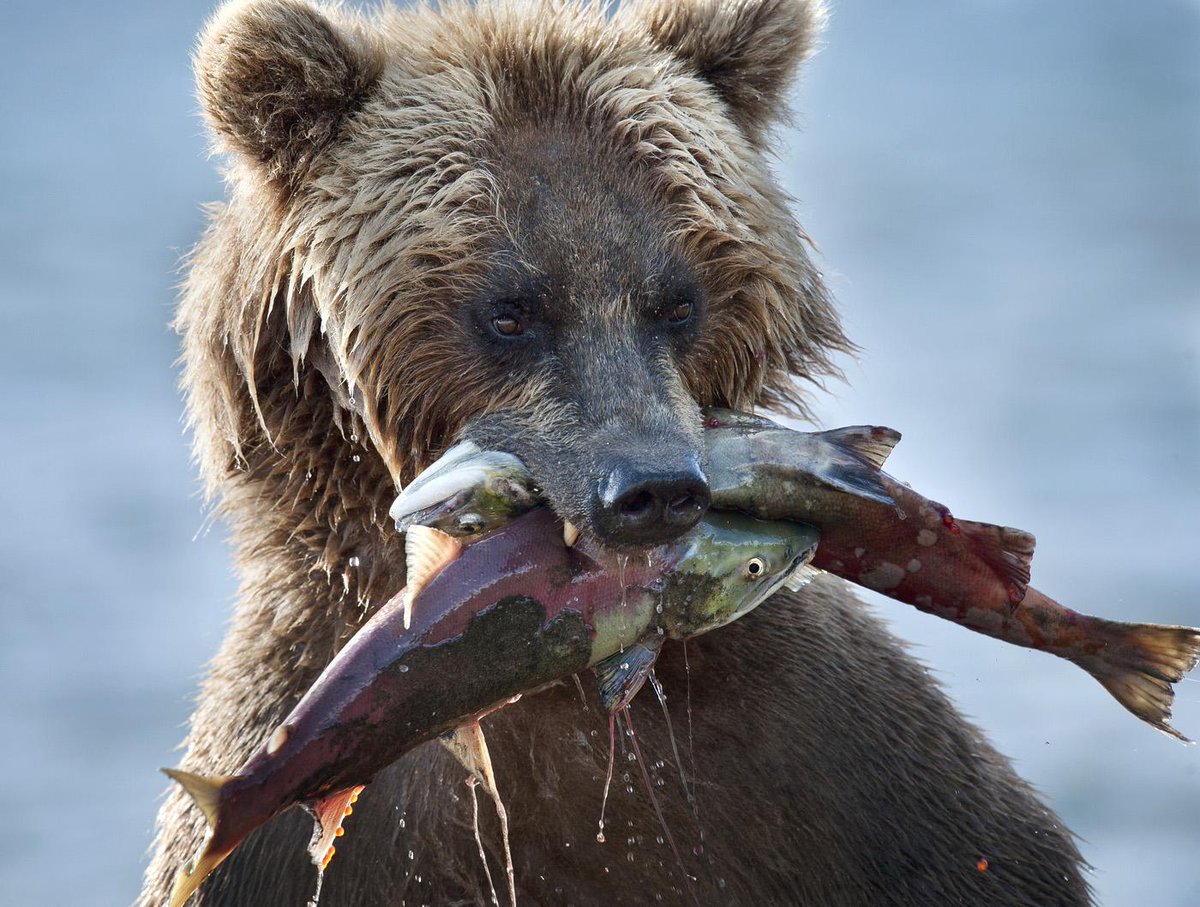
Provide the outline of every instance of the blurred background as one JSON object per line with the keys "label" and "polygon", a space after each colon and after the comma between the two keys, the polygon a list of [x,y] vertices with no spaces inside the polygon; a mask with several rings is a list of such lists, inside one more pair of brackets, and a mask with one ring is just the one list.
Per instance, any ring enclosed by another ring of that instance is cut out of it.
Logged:
{"label": "blurred background", "polygon": [[[815,405],[825,425],[879,421],[905,433],[888,468],[963,516],[1027,527],[1039,537],[1034,583],[1074,607],[1110,617],[1200,624],[1200,7],[1196,0],[911,0],[843,1],[796,97],[800,127],[780,135],[779,173],[795,197],[862,355]],[[0,451],[10,479],[0,485],[0,548],[9,567],[0,595],[0,812],[8,824],[0,848],[0,891],[11,905],[126,905],[136,896],[158,801],[205,661],[217,648],[235,591],[219,524],[208,532],[175,392],[177,339],[168,329],[180,258],[202,231],[201,204],[223,194],[192,100],[189,49],[213,2],[6,0],[0,39]],[[1200,904],[1200,753],[1141,726],[1079,669],[1045,655],[1006,646],[880,598],[874,604],[942,679],[952,696],[1079,834],[1101,904]],[[1180,684],[1175,724],[1200,737],[1200,676]]]}

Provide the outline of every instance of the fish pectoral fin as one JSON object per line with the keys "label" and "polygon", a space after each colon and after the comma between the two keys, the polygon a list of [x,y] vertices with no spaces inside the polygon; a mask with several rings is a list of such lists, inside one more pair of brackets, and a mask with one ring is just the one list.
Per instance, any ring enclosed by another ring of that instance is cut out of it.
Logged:
{"label": "fish pectoral fin", "polygon": [[410,628],[413,602],[427,584],[450,563],[460,555],[463,546],[458,540],[439,530],[423,526],[411,526],[407,532],[406,545],[406,560],[407,582],[404,601],[404,628]]}
{"label": "fish pectoral fin", "polygon": [[1030,579],[1030,567],[1037,539],[1031,534],[1019,529],[966,520],[956,520],[956,524],[976,555],[987,564],[1008,587],[1013,604],[1017,604],[1024,598]]}
{"label": "fish pectoral fin", "polygon": [[205,776],[178,769],[162,768],[162,772],[181,785],[204,815],[210,828],[215,828],[218,820],[221,790],[226,783],[230,780],[229,776]]}
{"label": "fish pectoral fin", "polygon": [[343,822],[353,811],[353,807],[364,787],[360,785],[336,792],[318,801],[305,804],[305,809],[313,816],[315,824],[314,832],[308,846],[308,851],[314,865],[322,871],[327,867],[335,852],[334,840],[344,833]]}
{"label": "fish pectoral fin", "polygon": [[644,642],[635,644],[623,651],[602,660],[592,667],[597,679],[601,702],[608,713],[613,714],[629,704],[647,680],[661,649],[663,637],[655,636]]}
{"label": "fish pectoral fin", "polygon": [[825,571],[808,564],[803,564],[791,572],[782,583],[783,587],[792,592],[798,592],[810,583]]}
{"label": "fish pectoral fin", "polygon": [[498,799],[498,795],[493,766],[481,725],[478,719],[462,725],[439,738],[441,742],[482,786],[492,799]]}
{"label": "fish pectoral fin", "polygon": [[857,457],[876,469],[881,470],[893,449],[901,439],[901,433],[888,427],[863,425],[845,427],[826,431],[820,433],[842,448],[853,452]]}

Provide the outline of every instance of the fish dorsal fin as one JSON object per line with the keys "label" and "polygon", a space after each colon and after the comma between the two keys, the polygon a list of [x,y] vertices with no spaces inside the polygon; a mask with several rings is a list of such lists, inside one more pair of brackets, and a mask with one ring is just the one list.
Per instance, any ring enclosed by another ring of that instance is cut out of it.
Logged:
{"label": "fish dorsal fin", "polygon": [[343,822],[353,811],[353,806],[364,788],[362,785],[338,791],[320,800],[305,805],[306,810],[313,816],[315,825],[313,834],[308,846],[308,852],[314,864],[321,872],[327,867],[335,852],[334,840],[344,833]]}
{"label": "fish dorsal fin", "polygon": [[821,433],[842,448],[852,451],[855,455],[877,469],[882,469],[891,452],[901,439],[901,434],[896,430],[882,426],[859,425],[840,428]]}
{"label": "fish dorsal fin", "polygon": [[601,702],[607,713],[612,714],[629,704],[645,683],[662,647],[662,637],[654,636],[644,642],[635,644],[624,650],[600,661],[592,667],[597,679]]}
{"label": "fish dorsal fin", "polygon": [[231,779],[227,776],[205,776],[177,769],[163,768],[163,773],[181,785],[204,815],[210,828],[215,828],[218,821],[221,792],[225,784]]}
{"label": "fish dorsal fin", "polygon": [[447,565],[459,557],[463,545],[455,538],[439,530],[423,526],[411,526],[407,533],[406,552],[407,582],[404,603],[404,628],[410,628],[413,602],[428,583]]}
{"label": "fish dorsal fin", "polygon": [[1035,548],[1036,540],[1032,534],[1019,529],[965,520],[956,520],[955,523],[974,551],[997,575],[1008,586],[1010,601],[1015,605],[1024,598],[1030,579],[1030,567]]}

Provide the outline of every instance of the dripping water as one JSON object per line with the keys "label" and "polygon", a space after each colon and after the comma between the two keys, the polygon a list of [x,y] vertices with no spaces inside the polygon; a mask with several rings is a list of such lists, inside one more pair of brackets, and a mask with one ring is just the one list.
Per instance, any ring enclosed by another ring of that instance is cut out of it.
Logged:
{"label": "dripping water", "polygon": [[498,791],[493,789],[493,797],[498,818],[500,822],[505,859],[505,866],[511,907],[517,907],[514,866],[510,844],[509,826],[507,813]]}
{"label": "dripping water", "polygon": [[489,888],[492,904],[499,907],[499,902],[480,832],[478,802],[476,789],[478,781],[472,774],[466,782],[470,792],[472,805],[474,836]]}
{"label": "dripping water", "polygon": [[583,711],[586,713],[590,711],[585,691],[578,673],[572,675],[582,703]]}
{"label": "dripping water", "polygon": [[605,812],[613,775],[615,751],[615,714],[610,714],[608,720],[610,745],[607,771],[602,798],[602,806],[599,821],[599,828],[596,838],[597,842],[603,844],[606,839],[604,834]]}
{"label": "dripping water", "polygon": [[694,808],[694,796],[688,785],[683,763],[679,752],[671,718],[668,708],[665,693],[661,682],[652,668],[649,674],[649,682],[660,704],[664,717],[672,749],[673,756],[686,799]]}
{"label": "dripping water", "polygon": [[688,645],[686,639],[683,643],[683,652],[686,682],[685,691],[689,760],[689,773],[692,780],[692,794],[689,799],[697,825],[700,844],[695,852],[702,853],[704,846],[704,829],[700,819],[698,801],[695,792],[698,775],[697,774],[694,744],[691,690],[690,664],[688,658]]}
{"label": "dripping water", "polygon": [[676,860],[686,888],[693,902],[699,907],[699,902],[692,884],[695,880],[688,872],[654,790],[647,766],[635,733],[630,709],[627,705],[619,711],[624,720],[631,746],[643,780],[646,790],[670,848]]}
{"label": "dripping water", "polygon": [[323,885],[325,870],[323,866],[317,865],[317,875],[313,897],[307,903],[306,907],[318,907]]}

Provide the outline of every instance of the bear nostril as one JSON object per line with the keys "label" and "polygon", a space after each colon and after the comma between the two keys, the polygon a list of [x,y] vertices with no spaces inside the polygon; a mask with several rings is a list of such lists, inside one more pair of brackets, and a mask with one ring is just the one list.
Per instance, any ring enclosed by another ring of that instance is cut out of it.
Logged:
{"label": "bear nostril", "polygon": [[698,506],[698,502],[694,496],[690,493],[685,493],[674,497],[668,504],[668,510],[673,514],[681,514],[693,510]]}
{"label": "bear nostril", "polygon": [[602,539],[618,546],[655,544],[674,538],[691,528],[701,517],[708,506],[710,497],[706,479],[695,460],[678,464],[657,463],[649,469],[630,459],[622,459],[617,462],[602,484],[596,497],[595,526]]}
{"label": "bear nostril", "polygon": [[650,490],[643,490],[628,496],[620,502],[620,511],[623,516],[636,518],[651,513],[655,507],[656,501],[655,495]]}

